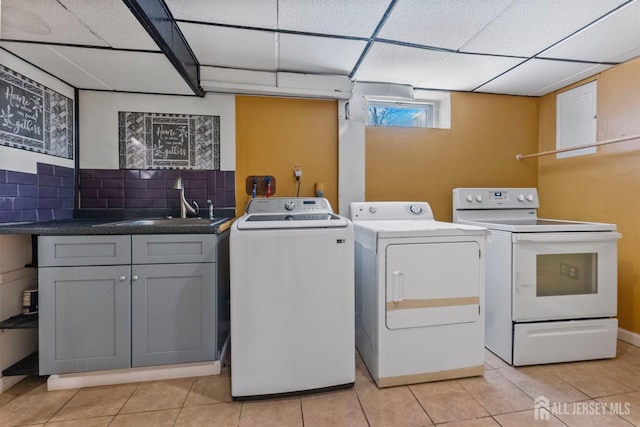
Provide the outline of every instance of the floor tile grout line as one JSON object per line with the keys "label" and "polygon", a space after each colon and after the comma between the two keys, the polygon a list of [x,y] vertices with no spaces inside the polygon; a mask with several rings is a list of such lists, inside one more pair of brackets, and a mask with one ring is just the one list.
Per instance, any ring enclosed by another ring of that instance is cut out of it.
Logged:
{"label": "floor tile grout line", "polygon": [[422,404],[415,394],[412,388],[411,389],[411,385],[408,385],[409,392],[411,393],[414,398],[418,403],[433,425],[435,426],[436,424],[435,422],[427,410]]}

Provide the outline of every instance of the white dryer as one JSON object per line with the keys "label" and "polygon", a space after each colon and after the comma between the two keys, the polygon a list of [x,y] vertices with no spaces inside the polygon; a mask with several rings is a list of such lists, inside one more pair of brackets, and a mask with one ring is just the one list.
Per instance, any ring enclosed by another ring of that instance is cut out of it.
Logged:
{"label": "white dryer", "polygon": [[356,301],[356,346],[377,385],[383,387],[480,375],[484,374],[484,255],[486,229],[479,227],[435,221],[429,204],[425,202],[358,202],[350,204],[350,216],[353,222],[355,235]]}

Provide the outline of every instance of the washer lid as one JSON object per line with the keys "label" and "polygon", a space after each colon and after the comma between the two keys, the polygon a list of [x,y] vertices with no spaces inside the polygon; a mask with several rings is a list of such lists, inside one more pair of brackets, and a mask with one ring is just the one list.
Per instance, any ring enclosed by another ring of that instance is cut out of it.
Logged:
{"label": "washer lid", "polygon": [[320,228],[343,228],[349,226],[349,221],[345,218],[333,213],[290,213],[286,214],[248,214],[241,217],[236,221],[237,230],[283,229]]}

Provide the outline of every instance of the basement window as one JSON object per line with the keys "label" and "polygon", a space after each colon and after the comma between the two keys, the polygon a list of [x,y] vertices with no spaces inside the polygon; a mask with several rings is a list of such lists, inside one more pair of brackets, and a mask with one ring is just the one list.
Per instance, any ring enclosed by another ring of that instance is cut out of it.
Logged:
{"label": "basement window", "polygon": [[420,93],[416,90],[412,99],[384,97],[366,98],[366,122],[367,126],[422,128],[450,128],[450,94],[446,92],[420,91]]}
{"label": "basement window", "polygon": [[[582,145],[592,144],[596,142],[597,127],[596,102],[597,82],[593,81],[557,95],[556,102],[557,125],[556,130],[556,149],[566,149]],[[557,153],[556,158],[564,158],[595,153],[597,147],[590,147]]]}

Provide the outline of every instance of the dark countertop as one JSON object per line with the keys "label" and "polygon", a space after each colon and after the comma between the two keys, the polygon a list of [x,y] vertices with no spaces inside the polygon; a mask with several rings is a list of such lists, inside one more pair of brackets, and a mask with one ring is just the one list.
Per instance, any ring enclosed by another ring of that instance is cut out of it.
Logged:
{"label": "dark countertop", "polygon": [[233,221],[233,217],[216,217],[208,224],[170,224],[170,221],[161,225],[120,225],[124,220],[84,218],[43,222],[15,223],[4,225],[0,223],[0,234],[60,235],[120,235],[143,234],[218,234],[227,230]]}

